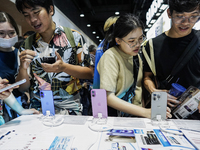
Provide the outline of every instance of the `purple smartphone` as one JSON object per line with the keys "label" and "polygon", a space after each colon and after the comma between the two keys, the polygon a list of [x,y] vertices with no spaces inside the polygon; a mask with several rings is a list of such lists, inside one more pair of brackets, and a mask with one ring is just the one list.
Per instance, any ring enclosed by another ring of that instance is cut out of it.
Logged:
{"label": "purple smartphone", "polygon": [[50,115],[55,115],[55,111],[54,104],[53,94],[51,90],[47,91],[48,90],[42,90],[44,91],[40,91],[40,95],[42,108],[42,112],[45,117],[47,109],[49,112],[50,110]]}
{"label": "purple smartphone", "polygon": [[92,89],[91,92],[91,96],[92,108],[93,116],[94,118],[98,118],[98,114],[100,113],[102,114],[102,118],[107,118],[108,115],[107,110],[107,99],[106,90],[104,89]]}

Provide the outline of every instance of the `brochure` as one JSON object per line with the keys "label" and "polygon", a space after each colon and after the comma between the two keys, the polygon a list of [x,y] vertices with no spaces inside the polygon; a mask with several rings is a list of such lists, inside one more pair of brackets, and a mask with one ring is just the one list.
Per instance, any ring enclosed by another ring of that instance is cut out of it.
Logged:
{"label": "brochure", "polygon": [[71,147],[70,147],[74,138],[73,136],[56,136],[54,140],[51,144],[48,150],[71,150]]}
{"label": "brochure", "polygon": [[[159,129],[136,129],[134,130],[137,143],[140,150],[153,150],[174,149],[172,150],[179,149],[186,149],[195,150],[195,148],[187,139],[184,135],[178,135],[170,133],[160,131]],[[174,129],[169,129],[172,130],[176,130]]]}
{"label": "brochure", "polygon": [[[200,99],[200,89],[197,88],[193,86],[190,86],[180,97],[179,99],[178,97],[178,101],[179,101],[183,102],[177,106],[177,107],[172,110],[172,113],[176,118],[181,119],[185,119],[190,118],[190,116],[198,111],[198,106]],[[196,119],[198,119],[197,117]]]}

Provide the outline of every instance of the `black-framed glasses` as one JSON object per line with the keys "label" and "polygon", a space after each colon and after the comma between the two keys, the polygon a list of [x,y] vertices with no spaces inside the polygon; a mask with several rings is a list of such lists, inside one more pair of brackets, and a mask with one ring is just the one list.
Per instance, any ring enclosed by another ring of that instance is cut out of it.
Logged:
{"label": "black-framed glasses", "polygon": [[134,48],[139,42],[140,46],[146,39],[146,36],[144,34],[137,40],[135,40],[131,42],[132,41],[128,42],[127,42],[122,39],[121,40],[127,44],[127,46],[128,44],[130,48]]}
{"label": "black-framed glasses", "polygon": [[5,38],[7,34],[10,38],[11,38],[15,36],[16,36],[16,32],[14,30],[12,31],[6,31],[8,32],[1,30],[0,31],[0,38]]}
{"label": "black-framed glasses", "polygon": [[182,16],[178,16],[172,17],[172,18],[176,24],[180,24],[183,23],[187,18],[188,20],[188,22],[191,23],[195,23],[199,21],[200,20],[200,16],[199,15],[197,16],[192,16],[188,17]]}

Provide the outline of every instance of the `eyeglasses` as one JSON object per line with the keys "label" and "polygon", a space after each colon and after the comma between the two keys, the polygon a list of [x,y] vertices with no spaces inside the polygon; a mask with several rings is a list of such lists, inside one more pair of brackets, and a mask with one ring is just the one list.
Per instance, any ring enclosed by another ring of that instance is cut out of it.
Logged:
{"label": "eyeglasses", "polygon": [[181,24],[182,23],[187,19],[188,19],[188,22],[191,23],[195,23],[199,21],[200,20],[200,16],[192,16],[188,17],[182,16],[175,16],[177,17],[173,17],[174,22],[177,24]]}
{"label": "eyeglasses", "polygon": [[137,40],[132,41],[128,42],[127,42],[122,39],[120,40],[124,41],[127,45],[129,45],[130,48],[134,48],[139,42],[140,46],[146,39],[146,37],[147,36],[143,35]]}
{"label": "eyeglasses", "polygon": [[10,38],[11,38],[15,36],[16,34],[16,32],[14,31],[8,31],[6,32],[1,30],[0,33],[0,38],[5,38],[7,34]]}

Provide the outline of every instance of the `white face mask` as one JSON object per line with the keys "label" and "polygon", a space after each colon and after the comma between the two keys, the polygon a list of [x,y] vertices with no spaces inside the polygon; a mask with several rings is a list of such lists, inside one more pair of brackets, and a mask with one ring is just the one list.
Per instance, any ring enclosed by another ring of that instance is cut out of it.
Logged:
{"label": "white face mask", "polygon": [[15,45],[16,42],[18,42],[18,36],[14,36],[16,37],[8,38],[10,39],[0,38],[0,47],[5,48],[10,48]]}

